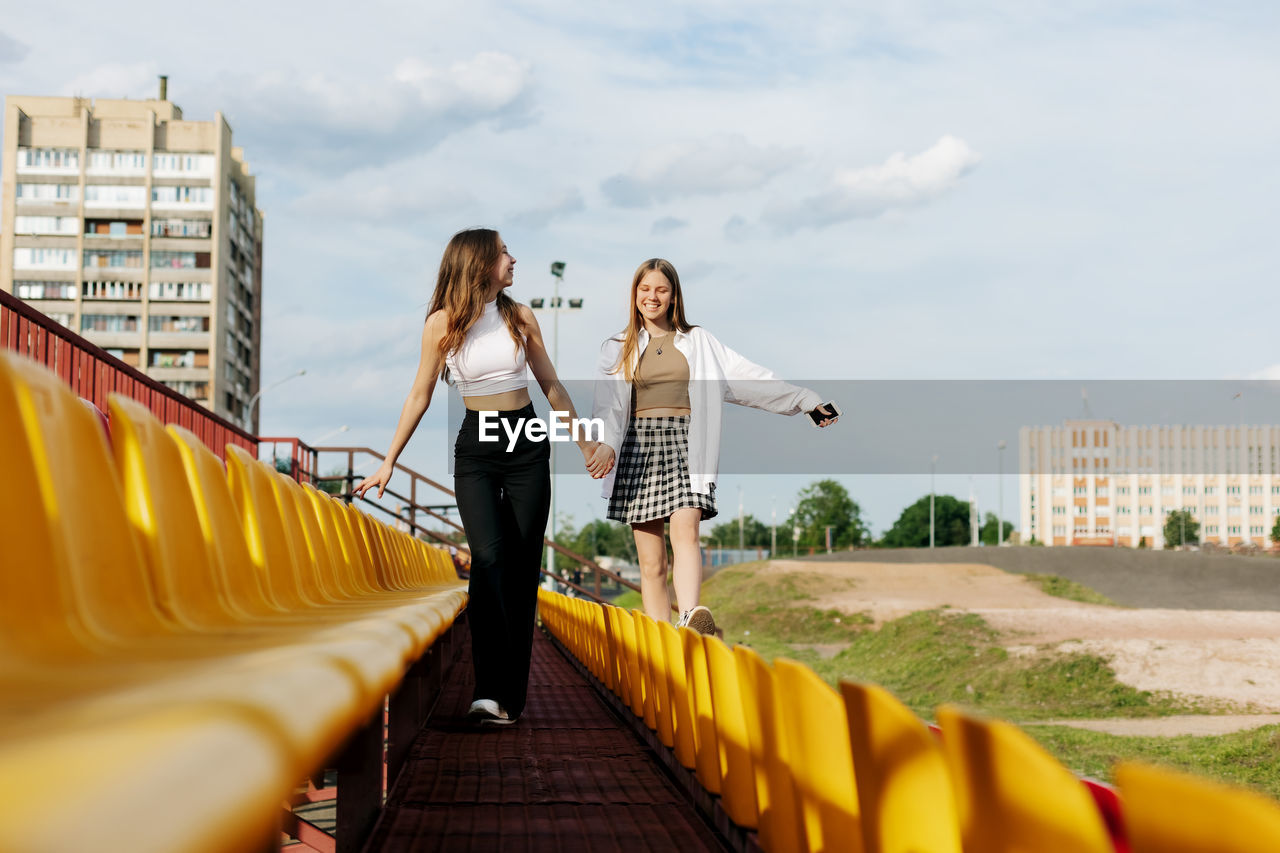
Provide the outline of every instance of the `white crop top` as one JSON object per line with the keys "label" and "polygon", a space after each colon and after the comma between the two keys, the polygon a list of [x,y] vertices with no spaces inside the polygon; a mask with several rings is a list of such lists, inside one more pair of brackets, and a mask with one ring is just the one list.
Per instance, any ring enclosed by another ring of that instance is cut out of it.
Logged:
{"label": "white crop top", "polygon": [[513,340],[495,300],[487,303],[481,316],[468,331],[459,350],[446,356],[446,363],[451,377],[464,397],[488,395],[527,388],[527,366],[525,353]]}

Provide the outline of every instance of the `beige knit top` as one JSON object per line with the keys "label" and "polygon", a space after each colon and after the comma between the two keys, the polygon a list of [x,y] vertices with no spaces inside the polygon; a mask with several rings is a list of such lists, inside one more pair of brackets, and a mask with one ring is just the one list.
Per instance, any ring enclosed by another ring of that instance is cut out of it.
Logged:
{"label": "beige knit top", "polygon": [[651,339],[639,360],[634,376],[635,403],[634,411],[638,414],[647,409],[668,408],[690,409],[689,383],[690,371],[688,361],[675,345],[673,333]]}

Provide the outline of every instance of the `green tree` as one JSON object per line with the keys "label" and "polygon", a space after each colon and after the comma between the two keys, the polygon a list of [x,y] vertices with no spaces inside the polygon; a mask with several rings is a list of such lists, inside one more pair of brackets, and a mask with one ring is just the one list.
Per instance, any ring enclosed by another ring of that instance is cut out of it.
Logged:
{"label": "green tree", "polygon": [[[869,531],[862,519],[860,508],[840,483],[830,478],[814,482],[800,492],[793,522],[801,528],[800,544],[821,547],[826,544],[826,527],[832,527],[832,547],[839,549],[866,544],[869,538]],[[733,537],[736,543],[736,529]]]}
{"label": "green tree", "polygon": [[[737,549],[739,542],[739,521],[735,517],[716,525],[703,538],[703,544],[725,548]],[[745,548],[769,548],[771,544],[770,527],[750,514],[743,517],[743,543]]]}
{"label": "green tree", "polygon": [[1276,522],[1273,527],[1270,536],[1272,542],[1280,547],[1280,517],[1278,517]]}
{"label": "green tree", "polygon": [[[987,512],[979,531],[979,539],[985,545],[996,545],[999,534],[999,527],[998,518],[995,513]],[[1005,519],[1003,526],[1003,539],[1008,540],[1014,531],[1013,523]]]}
{"label": "green tree", "polygon": [[1175,510],[1169,513],[1163,528],[1163,536],[1166,547],[1172,547],[1199,542],[1199,524],[1194,518],[1191,512],[1185,509]]}
{"label": "green tree", "polygon": [[[344,479],[325,479],[317,483],[317,488],[331,495],[340,495],[344,493],[348,481]],[[346,473],[345,467],[337,467],[328,472],[324,477],[345,477]]]}
{"label": "green tree", "polygon": [[[571,517],[565,516],[558,522],[555,543],[588,559],[594,559],[599,556],[613,557],[634,562],[634,542],[632,532],[628,526],[615,522],[596,519],[577,529],[573,524]],[[563,574],[579,570],[580,563],[557,551],[555,560],[557,573]],[[545,565],[545,547],[543,553],[543,564]]]}
{"label": "green tree", "polygon": [[[970,545],[969,503],[948,495],[936,495],[934,499],[934,516],[935,546]],[[885,547],[929,547],[930,496],[926,495],[904,510],[880,542]]]}

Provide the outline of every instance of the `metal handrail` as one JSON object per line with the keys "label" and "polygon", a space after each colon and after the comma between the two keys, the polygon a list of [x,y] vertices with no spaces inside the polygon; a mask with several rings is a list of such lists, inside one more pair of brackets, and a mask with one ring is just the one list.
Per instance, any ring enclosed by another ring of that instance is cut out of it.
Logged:
{"label": "metal handrail", "polygon": [[0,346],[32,359],[56,372],[78,395],[108,414],[108,396],[117,393],[142,403],[165,424],[175,424],[191,431],[220,457],[224,457],[226,443],[235,444],[257,455],[258,441],[256,436],[128,364],[9,293],[0,290]]}
{"label": "metal handrail", "polygon": [[[386,487],[384,493],[404,503],[408,514],[407,518],[365,497],[360,497],[360,501],[407,525],[412,532],[425,534],[435,540],[470,553],[468,548],[420,525],[417,520],[417,514],[422,513],[461,532],[463,526],[435,511],[438,506],[421,504],[418,500],[418,483],[456,499],[453,490],[396,461],[394,468],[410,476],[410,487],[408,496]],[[638,585],[603,567],[594,561],[544,537],[543,544],[575,561],[583,570],[594,575],[594,591],[590,591],[561,577],[548,567],[541,570],[542,574],[558,581],[601,603],[607,602],[601,591],[601,580],[606,578],[634,591],[641,591]],[[295,439],[275,439],[263,437],[262,442],[294,442],[314,454],[311,460],[317,460],[320,453],[339,453],[347,456],[347,474],[320,477],[310,474],[312,483],[343,481],[345,485],[339,496],[348,503],[352,502],[355,476],[355,455],[364,454],[381,461],[385,461],[385,455],[367,447],[339,446],[308,447]],[[312,461],[310,471],[318,471],[318,461]]]}

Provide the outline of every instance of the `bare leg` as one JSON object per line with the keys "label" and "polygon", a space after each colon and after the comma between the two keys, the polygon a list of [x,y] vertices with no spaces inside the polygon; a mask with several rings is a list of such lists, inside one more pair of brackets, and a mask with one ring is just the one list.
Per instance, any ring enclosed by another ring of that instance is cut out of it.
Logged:
{"label": "bare leg", "polygon": [[664,518],[632,525],[638,561],[640,565],[642,599],[645,612],[656,621],[670,621],[670,598],[667,589],[667,557],[664,530]]}
{"label": "bare leg", "polygon": [[702,509],[695,507],[684,507],[674,511],[670,517],[670,533],[673,555],[674,586],[680,611],[684,613],[698,605],[702,580],[702,557],[700,548],[699,531]]}

